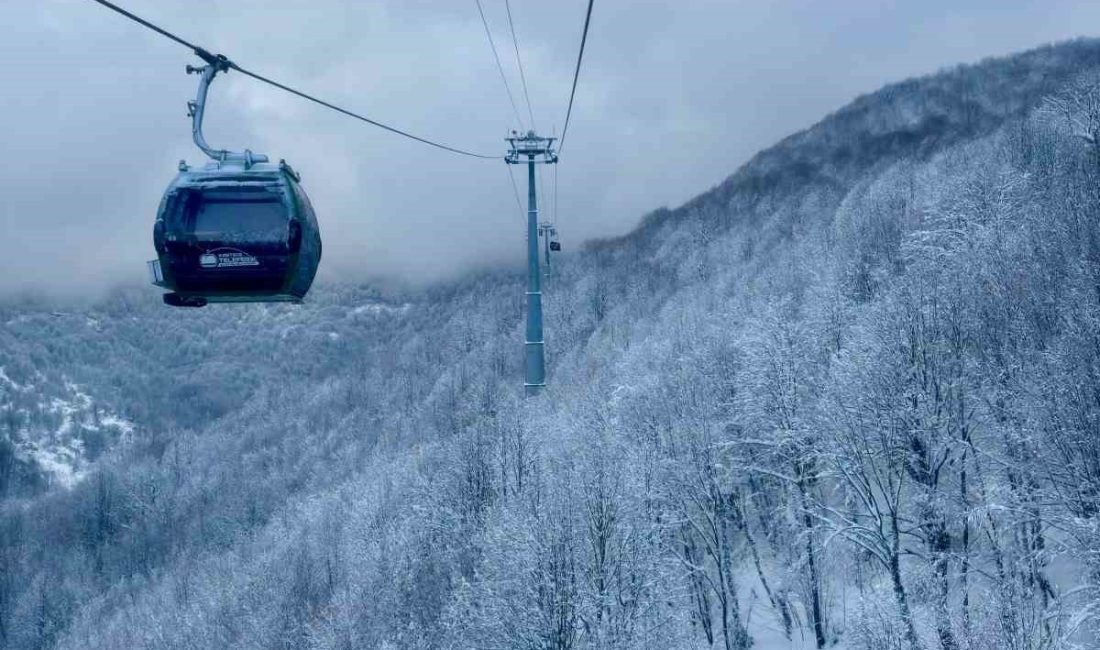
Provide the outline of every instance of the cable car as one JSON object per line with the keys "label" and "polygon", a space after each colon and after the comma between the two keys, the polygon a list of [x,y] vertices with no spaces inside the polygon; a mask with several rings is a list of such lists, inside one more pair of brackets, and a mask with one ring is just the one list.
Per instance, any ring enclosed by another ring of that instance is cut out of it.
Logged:
{"label": "cable car", "polygon": [[301,301],[312,284],[321,256],[321,243],[315,213],[300,185],[298,176],[284,161],[277,164],[255,163],[246,167],[214,163],[196,171],[184,165],[162,199],[154,227],[154,245],[158,258],[150,263],[154,284],[172,290],[163,297],[168,305],[201,307],[209,302]]}
{"label": "cable car", "polygon": [[556,241],[552,241],[549,243],[549,247],[550,251],[561,251],[561,247],[560,242]]}
{"label": "cable car", "polygon": [[214,160],[197,169],[181,162],[179,173],[167,189],[160,204],[153,230],[153,242],[158,258],[148,263],[152,283],[171,291],[162,297],[166,305],[199,308],[211,302],[300,302],[310,288],[321,258],[322,246],[315,213],[295,171],[283,161],[273,164],[262,154],[211,149],[201,133],[207,90],[217,72],[229,70],[227,60],[218,58],[199,68],[188,67],[188,72],[202,73],[197,99],[189,104],[195,145]]}

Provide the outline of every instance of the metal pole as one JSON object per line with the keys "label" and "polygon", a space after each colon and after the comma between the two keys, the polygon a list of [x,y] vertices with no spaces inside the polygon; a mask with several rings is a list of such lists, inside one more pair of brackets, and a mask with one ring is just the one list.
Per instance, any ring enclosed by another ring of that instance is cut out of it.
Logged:
{"label": "metal pole", "polygon": [[506,139],[512,147],[504,159],[507,164],[528,164],[528,212],[527,235],[528,278],[526,294],[527,312],[525,344],[525,395],[536,396],[546,384],[545,367],[545,351],[543,332],[540,267],[538,240],[541,228],[538,219],[536,164],[557,164],[558,158],[552,148],[555,138],[541,138],[532,130],[521,136],[513,131],[512,136]]}
{"label": "metal pole", "polygon": [[545,367],[538,243],[538,213],[536,189],[535,155],[528,154],[528,179],[529,183],[528,202],[528,287],[527,292],[526,369],[525,391],[527,396],[536,396],[545,385]]}

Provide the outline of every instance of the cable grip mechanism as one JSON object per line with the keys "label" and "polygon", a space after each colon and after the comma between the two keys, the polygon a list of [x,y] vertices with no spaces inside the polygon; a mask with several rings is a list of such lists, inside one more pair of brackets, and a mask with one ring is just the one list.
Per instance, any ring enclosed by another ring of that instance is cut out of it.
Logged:
{"label": "cable grip mechanism", "polygon": [[208,89],[218,72],[227,72],[235,66],[225,55],[215,55],[202,48],[196,48],[194,53],[207,63],[203,66],[186,65],[187,74],[201,74],[196,98],[188,103],[188,115],[192,120],[192,130],[193,140],[198,148],[211,158],[221,163],[228,162],[242,163],[247,170],[256,162],[268,162],[268,157],[263,154],[255,154],[249,150],[235,152],[210,147],[206,141],[202,131]]}

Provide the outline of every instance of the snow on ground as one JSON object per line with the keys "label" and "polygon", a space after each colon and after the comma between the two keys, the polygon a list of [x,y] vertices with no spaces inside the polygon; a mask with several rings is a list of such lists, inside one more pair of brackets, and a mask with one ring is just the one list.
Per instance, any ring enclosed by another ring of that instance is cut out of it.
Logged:
{"label": "snow on ground", "polygon": [[[768,600],[755,570],[744,568],[736,578],[743,609],[747,622],[746,626],[753,639],[752,650],[810,650],[816,648],[814,633],[809,621],[809,616],[796,603],[792,603],[795,622],[789,640],[785,635],[774,608]],[[831,603],[832,607],[829,615],[830,629],[844,629],[847,625],[846,615],[850,608],[851,590],[841,590],[836,602]],[[833,643],[830,635],[829,650],[847,650],[843,640]]]}
{"label": "snow on ground", "polygon": [[[106,431],[114,434],[114,444],[128,444],[132,441],[135,425],[119,414],[106,410],[78,385],[66,379],[63,384],[63,394],[39,401],[34,407],[19,409],[31,424],[25,424],[16,433],[14,442],[17,457],[38,467],[46,476],[51,485],[70,488],[84,478],[91,464],[87,457],[84,439],[85,433]],[[14,391],[28,393],[35,389],[35,385],[15,383],[0,366],[0,388],[10,387]],[[42,425],[43,421],[56,422],[56,426]]]}
{"label": "snow on ground", "polygon": [[76,444],[70,447],[39,448],[33,445],[26,455],[31,459],[47,474],[51,485],[59,486],[67,489],[72,487],[82,479],[86,473],[86,469],[81,462],[82,450],[78,449]]}
{"label": "snow on ground", "polygon": [[114,414],[101,415],[100,421],[102,426],[117,428],[123,435],[125,439],[129,440],[135,429],[134,424],[122,417]]}
{"label": "snow on ground", "polygon": [[10,386],[13,390],[20,391],[24,390],[22,386],[18,383],[11,379],[7,374],[4,367],[0,365],[0,382],[6,383],[9,387]]}
{"label": "snow on ground", "polygon": [[381,303],[369,303],[353,308],[349,313],[352,315],[391,313],[402,313],[408,310],[410,305],[406,303],[398,307],[393,306]]}

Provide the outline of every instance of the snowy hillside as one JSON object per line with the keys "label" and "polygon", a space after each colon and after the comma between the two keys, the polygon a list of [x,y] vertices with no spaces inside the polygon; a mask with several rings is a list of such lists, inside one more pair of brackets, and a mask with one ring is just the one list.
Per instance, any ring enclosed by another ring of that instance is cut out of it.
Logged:
{"label": "snowy hillside", "polygon": [[[24,383],[16,382],[0,366],[0,406],[3,410],[7,429],[5,453],[11,456],[5,461],[14,468],[18,463],[26,481],[33,485],[44,479],[47,486],[71,487],[84,477],[89,463],[97,461],[105,450],[129,442],[134,429],[130,422],[98,405],[78,385],[65,381],[60,395],[42,401],[44,394],[52,391],[30,381]],[[15,483],[10,470],[4,474],[6,481],[0,487],[0,491],[8,494],[9,483]]]}
{"label": "snowy hillside", "polygon": [[1100,72],[1100,40],[1064,44],[888,86],[761,153],[723,183],[681,207],[654,211],[630,234],[563,257],[545,287],[549,388],[539,399],[522,399],[522,279],[519,273],[489,273],[420,292],[384,292],[366,287],[318,287],[303,307],[219,306],[185,312],[162,307],[153,290],[128,288],[79,313],[55,317],[56,305],[30,301],[0,306],[0,404],[7,415],[4,443],[18,463],[0,503],[0,646],[15,648],[817,648],[1096,648],[1100,630],[1100,153],[1074,134],[1062,99]]}

